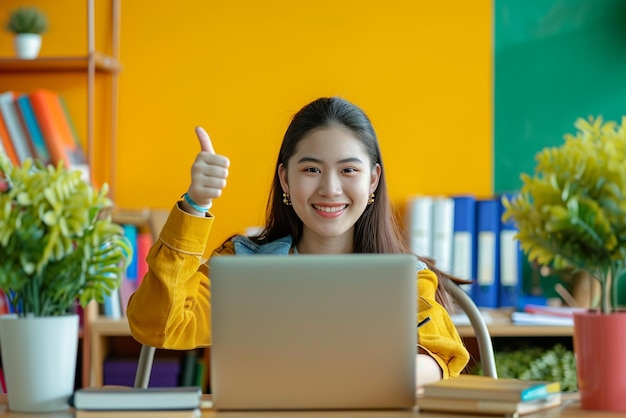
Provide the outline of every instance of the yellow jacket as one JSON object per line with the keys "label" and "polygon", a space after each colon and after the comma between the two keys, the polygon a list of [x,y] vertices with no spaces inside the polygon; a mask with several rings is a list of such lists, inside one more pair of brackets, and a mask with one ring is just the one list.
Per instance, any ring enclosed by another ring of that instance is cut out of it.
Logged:
{"label": "yellow jacket", "polygon": [[[226,242],[210,254],[207,243],[214,217],[201,218],[189,215],[176,205],[171,212],[161,232],[159,239],[151,248],[147,258],[149,269],[139,288],[130,298],[127,310],[127,315],[133,337],[141,343],[159,348],[182,350],[211,346],[211,317],[209,269],[206,262],[210,255],[234,255],[234,247],[231,241]],[[431,320],[419,329],[418,344],[431,355],[442,368],[444,378],[457,377],[469,361],[469,356],[447,312],[435,299],[435,291],[438,283],[436,275],[431,270],[421,269],[417,276],[418,307],[417,320],[420,321],[429,316]]]}

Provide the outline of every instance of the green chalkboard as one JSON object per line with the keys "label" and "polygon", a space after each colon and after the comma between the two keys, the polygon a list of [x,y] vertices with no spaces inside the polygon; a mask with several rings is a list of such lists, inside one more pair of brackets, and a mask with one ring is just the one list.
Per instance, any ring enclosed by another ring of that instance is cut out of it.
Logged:
{"label": "green chalkboard", "polygon": [[626,0],[494,0],[494,61],[495,65],[494,102],[494,189],[496,193],[515,190],[521,186],[520,172],[532,173],[535,163],[534,156],[544,146],[562,144],[564,134],[575,131],[573,124],[578,117],[603,116],[605,120],[620,120],[626,113]]}
{"label": "green chalkboard", "polygon": [[[626,113],[626,0],[494,0],[494,183],[493,188],[496,194],[517,190],[521,186],[520,173],[533,173],[535,164],[534,155],[545,146],[561,145],[564,133],[575,133],[574,122],[578,117],[601,116],[606,120],[620,120]],[[626,302],[626,279],[621,279],[620,303]],[[548,295],[553,295],[552,289],[545,289]]]}

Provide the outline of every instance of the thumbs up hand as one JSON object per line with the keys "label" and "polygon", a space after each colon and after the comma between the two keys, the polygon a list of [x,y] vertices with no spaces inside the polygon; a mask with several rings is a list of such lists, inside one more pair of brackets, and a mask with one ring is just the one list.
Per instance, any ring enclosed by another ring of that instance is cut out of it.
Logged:
{"label": "thumbs up hand", "polygon": [[[220,196],[226,184],[230,162],[228,158],[224,156],[216,154],[213,148],[211,140],[209,136],[204,129],[200,127],[196,127],[196,134],[200,144],[201,150],[198,154],[191,168],[191,183],[187,192],[188,197],[198,206],[207,208],[211,206],[213,199]],[[182,203],[182,208],[189,213],[197,214],[202,213],[195,209],[184,199]]]}

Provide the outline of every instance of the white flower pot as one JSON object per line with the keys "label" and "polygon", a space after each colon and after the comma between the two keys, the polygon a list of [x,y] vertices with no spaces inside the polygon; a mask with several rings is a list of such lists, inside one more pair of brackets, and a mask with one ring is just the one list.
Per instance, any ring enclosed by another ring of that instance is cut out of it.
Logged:
{"label": "white flower pot", "polygon": [[27,59],[35,59],[38,55],[41,47],[42,41],[41,35],[37,34],[16,34],[14,38],[14,47],[16,54],[18,58]]}
{"label": "white flower pot", "polygon": [[8,405],[10,410],[20,412],[42,412],[68,410],[68,399],[74,391],[77,355],[79,315],[71,314],[57,317],[35,317],[19,318],[15,315],[0,315],[0,349],[7,390]]}

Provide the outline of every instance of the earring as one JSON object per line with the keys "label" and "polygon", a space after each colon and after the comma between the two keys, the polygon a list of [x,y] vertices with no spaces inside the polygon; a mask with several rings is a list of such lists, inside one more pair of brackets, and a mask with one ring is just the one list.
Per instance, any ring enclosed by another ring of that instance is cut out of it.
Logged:
{"label": "earring", "polygon": [[375,194],[373,193],[372,192],[368,199],[367,204],[370,205],[374,203],[375,199]]}
{"label": "earring", "polygon": [[292,204],[290,197],[288,193],[283,193],[282,195],[283,197],[282,202],[287,206],[291,206]]}

